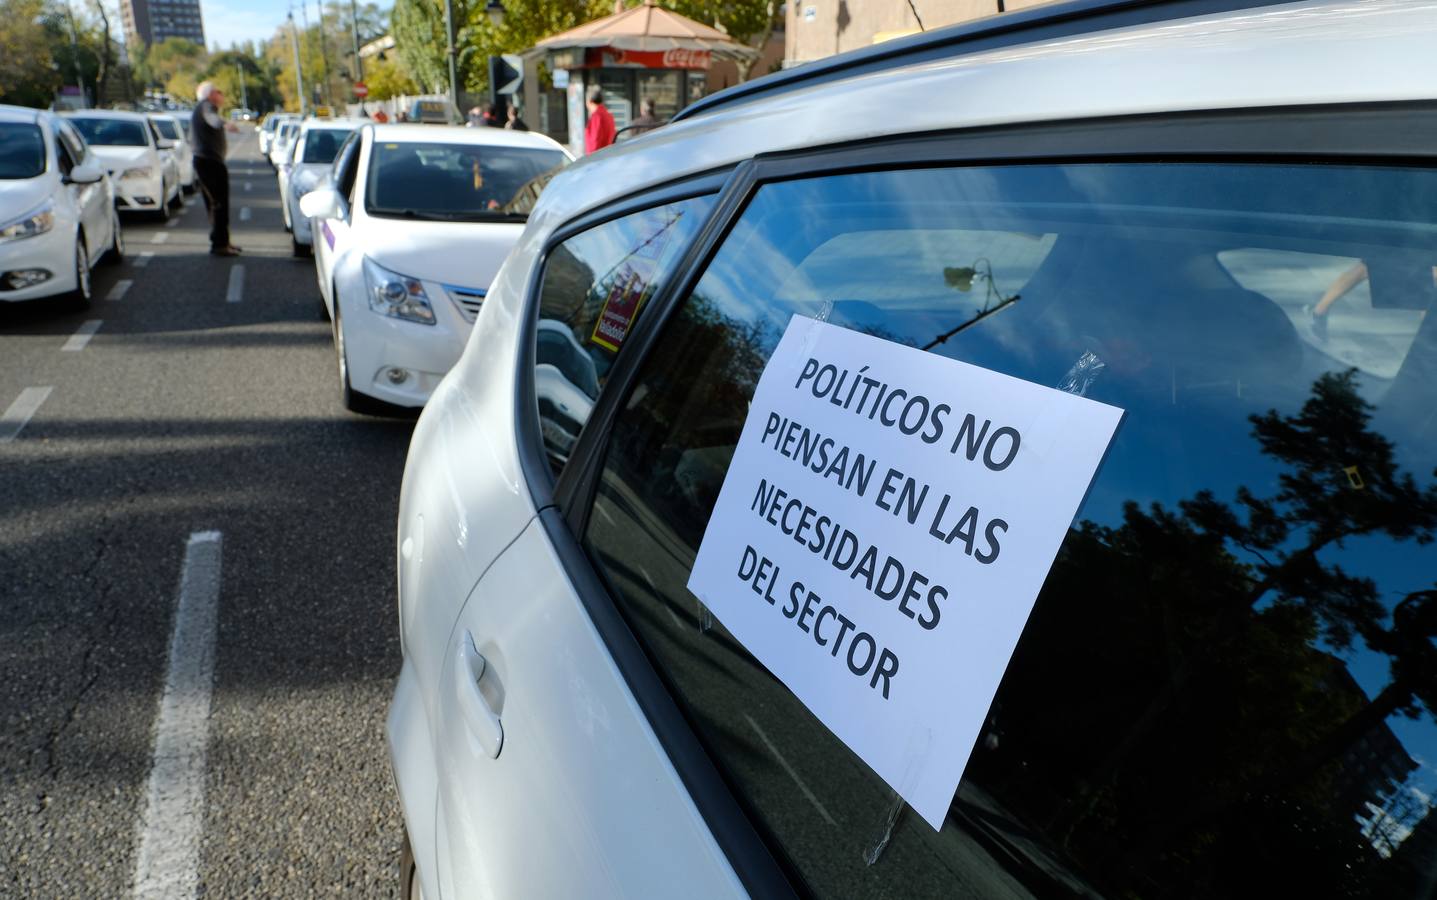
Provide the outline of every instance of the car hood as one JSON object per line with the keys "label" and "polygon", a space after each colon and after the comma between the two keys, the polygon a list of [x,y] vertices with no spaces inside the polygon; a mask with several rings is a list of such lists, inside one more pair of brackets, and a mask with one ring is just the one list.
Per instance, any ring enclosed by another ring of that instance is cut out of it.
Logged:
{"label": "car hood", "polygon": [[365,254],[387,269],[422,280],[436,281],[446,285],[486,290],[521,234],[524,226],[520,223],[459,223],[367,218],[362,243]]}
{"label": "car hood", "polygon": [[91,148],[97,156],[112,173],[118,174],[128,167],[153,164],[152,151],[150,147],[102,146],[92,145]]}
{"label": "car hood", "polygon": [[50,194],[51,184],[50,176],[46,173],[34,178],[19,180],[0,180],[0,225],[8,224],[11,220],[28,212],[43,203]]}

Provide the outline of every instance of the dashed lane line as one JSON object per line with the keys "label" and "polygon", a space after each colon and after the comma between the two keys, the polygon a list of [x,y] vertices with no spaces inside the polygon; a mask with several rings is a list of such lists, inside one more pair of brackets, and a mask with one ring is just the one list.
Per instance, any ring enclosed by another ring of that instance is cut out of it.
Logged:
{"label": "dashed lane line", "polygon": [[108,301],[117,301],[122,299],[133,285],[133,279],[119,279],[104,298]]}
{"label": "dashed lane line", "polygon": [[87,345],[100,328],[103,320],[96,319],[84,321],[73,335],[69,337],[61,348],[61,352],[78,352],[84,350]]}
{"label": "dashed lane line", "polygon": [[249,221],[251,218],[251,209],[248,207],[242,207],[239,212],[239,221]]}
{"label": "dashed lane line", "polygon": [[230,303],[237,303],[243,300],[244,273],[244,265],[235,263],[230,270],[229,278],[226,296],[226,301]]}
{"label": "dashed lane line", "polygon": [[180,224],[181,220],[177,217],[172,217],[165,223],[165,227],[170,228],[176,227]]}
{"label": "dashed lane line", "polygon": [[164,243],[168,240],[169,232],[161,231],[154,234],[151,239],[151,243],[158,244]]}
{"label": "dashed lane line", "polygon": [[133,896],[145,900],[190,900],[198,887],[198,863],[204,815],[205,763],[214,675],[214,648],[218,605],[222,576],[222,534],[218,531],[192,532],[186,546],[170,641],[167,673],[156,721],[153,761],[146,792],[133,885]]}
{"label": "dashed lane line", "polygon": [[155,255],[153,251],[144,251],[139,254],[138,258],[134,259],[132,265],[136,268],[142,268],[146,267]]}
{"label": "dashed lane line", "polygon": [[22,390],[20,394],[0,416],[0,444],[8,443],[18,436],[34,414],[48,397],[53,389],[52,385],[39,387],[28,387]]}

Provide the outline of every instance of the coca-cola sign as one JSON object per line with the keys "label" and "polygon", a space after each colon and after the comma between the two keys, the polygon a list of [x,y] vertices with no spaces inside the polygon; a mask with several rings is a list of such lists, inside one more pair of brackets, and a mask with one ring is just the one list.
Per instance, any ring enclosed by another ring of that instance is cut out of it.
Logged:
{"label": "coca-cola sign", "polygon": [[612,47],[603,49],[606,65],[620,67],[636,67],[662,69],[706,69],[710,66],[712,55],[710,50],[679,48],[672,48],[662,51],[648,51],[626,50]]}

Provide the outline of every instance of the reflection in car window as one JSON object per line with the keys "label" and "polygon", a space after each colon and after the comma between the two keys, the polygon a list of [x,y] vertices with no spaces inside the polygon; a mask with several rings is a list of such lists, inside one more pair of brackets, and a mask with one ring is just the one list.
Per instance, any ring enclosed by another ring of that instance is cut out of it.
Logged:
{"label": "reflection in car window", "polygon": [[317,163],[324,164],[331,163],[339,150],[350,133],[346,130],[336,129],[313,129],[306,133],[301,163]]}
{"label": "reflection in car window", "polygon": [[40,130],[36,125],[24,123],[0,123],[0,179],[26,179],[36,177],[45,171],[46,163],[44,139]]}
{"label": "reflection in car window", "polygon": [[[1421,897],[1437,877],[1437,816],[1430,815],[1437,753],[1437,490],[1437,249],[1437,173],[1331,165],[1125,165],[942,169],[813,178],[761,187],[677,316],[667,324],[616,420],[584,540],[625,614],[760,828],[809,889],[820,896]],[[1056,559],[1005,676],[942,830],[936,833],[748,654],[684,586],[763,366],[795,313],[1120,406],[1127,415]],[[1359,260],[1371,271],[1366,284],[1330,306],[1321,334],[1311,310]]]}
{"label": "reflection in car window", "polygon": [[448,220],[472,220],[505,216],[505,208],[528,182],[567,161],[562,151],[476,144],[450,144],[376,141],[371,151],[366,209],[371,215]]}
{"label": "reflection in car window", "polygon": [[649,300],[661,287],[713,204],[713,197],[700,197],[651,208],[596,226],[564,242],[549,254],[543,278],[536,338],[536,393],[544,447],[557,477],[584,426],[612,364],[633,325]]}
{"label": "reflection in car window", "polygon": [[146,131],[146,126],[139,121],[99,118],[90,118],[77,116],[68,118],[89,144],[96,146],[146,146],[150,143]]}

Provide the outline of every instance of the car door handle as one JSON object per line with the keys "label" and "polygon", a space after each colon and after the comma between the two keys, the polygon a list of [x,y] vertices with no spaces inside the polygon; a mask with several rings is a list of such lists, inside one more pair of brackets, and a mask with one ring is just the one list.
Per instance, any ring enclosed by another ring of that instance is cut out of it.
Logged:
{"label": "car door handle", "polygon": [[459,643],[457,664],[455,668],[458,703],[463,718],[469,730],[485,753],[491,758],[497,758],[502,748],[503,740],[502,724],[480,689],[479,683],[487,667],[487,660],[476,648],[472,634],[466,630]]}

